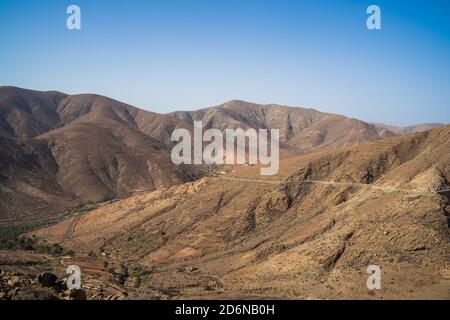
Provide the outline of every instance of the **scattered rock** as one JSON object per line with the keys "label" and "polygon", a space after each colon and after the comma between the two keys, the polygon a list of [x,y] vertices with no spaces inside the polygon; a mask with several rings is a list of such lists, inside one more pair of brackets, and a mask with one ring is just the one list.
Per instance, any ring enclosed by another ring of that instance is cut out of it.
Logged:
{"label": "scattered rock", "polygon": [[19,285],[20,283],[21,282],[19,277],[15,276],[12,277],[7,281],[7,285],[11,287],[15,287]]}
{"label": "scattered rock", "polygon": [[69,289],[64,292],[64,296],[71,300],[87,300],[87,296],[85,290],[83,289]]}
{"label": "scattered rock", "polygon": [[15,300],[60,300],[55,291],[49,288],[31,288],[23,291],[16,292],[12,297]]}
{"label": "scattered rock", "polygon": [[199,270],[197,267],[190,267],[187,269],[191,272],[195,272]]}
{"label": "scattered rock", "polygon": [[112,294],[108,296],[107,295],[106,300],[118,300],[120,296],[121,295],[116,294]]}
{"label": "scattered rock", "polygon": [[442,278],[446,279],[450,279],[450,269],[441,269],[440,273],[441,273]]}
{"label": "scattered rock", "polygon": [[57,276],[50,272],[46,272],[39,274],[37,278],[37,282],[43,287],[53,287],[56,285],[57,277]]}

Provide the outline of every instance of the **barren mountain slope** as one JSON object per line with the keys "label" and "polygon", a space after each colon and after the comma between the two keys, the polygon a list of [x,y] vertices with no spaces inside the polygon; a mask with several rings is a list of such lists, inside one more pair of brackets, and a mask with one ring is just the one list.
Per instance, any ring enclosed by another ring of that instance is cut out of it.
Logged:
{"label": "barren mountain slope", "polygon": [[308,109],[282,107],[277,105],[263,106],[233,100],[218,107],[192,112],[177,113],[173,115],[162,115],[142,110],[106,97],[91,94],[69,95],[57,92],[43,92],[10,87],[0,87],[0,136],[5,137],[0,148],[0,196],[3,204],[0,208],[0,216],[11,216],[28,212],[52,213],[63,208],[125,196],[137,191],[152,190],[162,185],[167,186],[191,180],[203,175],[201,167],[176,167],[170,160],[170,151],[173,144],[169,139],[174,129],[182,127],[192,131],[192,119],[203,119],[206,126],[222,129],[239,126],[246,128],[279,128],[281,133],[281,158],[295,154],[353,144],[369,140],[374,140],[393,135],[389,130],[376,128],[364,122],[335,115],[327,114]]}
{"label": "barren mountain slope", "polygon": [[170,185],[195,179],[201,173],[197,170],[175,166],[170,159],[170,130],[176,127],[191,127],[175,118],[144,111],[114,100],[96,95],[76,95],[70,96],[55,92],[41,92],[11,87],[0,87],[0,136],[3,136],[0,147],[0,198],[4,200],[0,209],[0,216],[12,216],[33,211],[47,214],[61,209],[59,201],[81,203],[100,202],[111,198],[127,196],[132,192],[143,190],[151,190],[161,185]]}
{"label": "barren mountain slope", "polygon": [[[207,177],[197,181],[144,193],[106,205],[87,214],[35,232],[39,237],[64,244],[82,254],[90,251],[103,252],[108,259],[122,262],[132,270],[147,270],[146,274],[132,271],[125,285],[132,294],[142,297],[154,297],[170,291],[172,297],[193,298],[197,297],[246,298],[252,297],[305,298],[449,298],[449,191],[450,167],[450,125],[433,130],[393,139],[317,153],[282,161],[279,176],[260,178],[257,167],[241,168],[225,176]],[[382,271],[382,290],[367,292],[366,282],[368,275],[365,271],[369,265],[379,265]]]}
{"label": "barren mountain slope", "polygon": [[190,180],[196,177],[194,173],[184,167],[178,167],[173,164],[170,158],[170,149],[163,143],[139,130],[136,120],[139,110],[103,97],[87,95],[69,96],[61,105],[60,113],[67,122],[74,115],[72,105],[86,106],[86,109],[77,109],[76,119],[63,127],[37,137],[38,140],[46,141],[50,147],[59,166],[58,175],[58,180],[67,192],[72,193],[84,201],[97,202],[119,196],[123,196],[135,191],[150,190],[162,185],[170,185]]}
{"label": "barren mountain slope", "polygon": [[170,134],[175,127],[185,127],[190,129],[189,125],[173,117],[143,110],[109,98],[93,94],[69,95],[54,91],[37,91],[8,86],[0,86],[0,135],[17,138],[31,138],[61,127],[90,113],[108,109],[110,113],[116,120],[121,120],[128,125],[137,128],[146,134],[163,142],[170,142]]}
{"label": "barren mountain slope", "polygon": [[56,110],[58,105],[67,95],[55,91],[44,92],[24,89],[13,87],[0,87],[0,135],[9,137],[30,138],[53,129],[61,126],[61,122]]}
{"label": "barren mountain slope", "polygon": [[56,175],[58,171],[58,167],[49,148],[46,143],[31,139],[13,139],[0,136],[0,220],[6,218],[6,219],[19,218],[23,220],[40,218],[36,213],[39,209],[49,215],[62,212],[67,208],[75,207],[78,203],[65,195],[63,190],[56,180]]}
{"label": "barren mountain slope", "polygon": [[261,129],[280,129],[280,142],[283,146],[296,153],[303,153],[325,149],[352,145],[368,141],[372,141],[395,136],[393,132],[385,128],[380,128],[362,121],[349,118],[339,115],[324,113],[311,109],[289,107],[277,105],[260,105],[237,100],[233,100],[218,106],[194,111],[179,111],[171,114],[186,122],[203,121],[204,128],[217,128],[222,130],[235,127]]}
{"label": "barren mountain slope", "polygon": [[445,125],[441,123],[427,123],[409,126],[403,127],[374,123],[374,125],[382,129],[386,129],[398,134],[407,134],[421,132],[433,129]]}
{"label": "barren mountain slope", "polygon": [[118,101],[102,96],[90,94],[82,94],[80,95],[72,95],[67,97],[61,101],[58,107],[58,113],[64,124],[66,124],[77,121],[102,124],[103,121],[114,120],[157,140],[163,143],[168,147],[172,145],[170,138],[172,131],[176,128],[184,128],[192,130],[190,125],[174,117],[167,115],[163,115],[140,109]]}

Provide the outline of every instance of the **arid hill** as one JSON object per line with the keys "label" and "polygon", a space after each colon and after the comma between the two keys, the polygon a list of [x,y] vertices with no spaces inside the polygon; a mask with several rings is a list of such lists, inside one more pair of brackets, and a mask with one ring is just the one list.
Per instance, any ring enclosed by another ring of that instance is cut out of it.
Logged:
{"label": "arid hill", "polygon": [[102,116],[118,121],[138,129],[144,133],[158,140],[165,141],[170,141],[171,131],[177,127],[182,127],[187,125],[173,117],[163,115],[143,110],[109,98],[93,94],[75,95],[69,95],[54,91],[45,92],[5,86],[0,88],[0,135],[15,138],[32,138],[69,124],[82,118],[84,122],[94,122]]}
{"label": "arid hill", "polygon": [[24,220],[41,218],[41,212],[49,216],[55,215],[65,211],[68,208],[72,208],[78,204],[75,200],[67,196],[65,192],[57,180],[58,166],[50,150],[45,142],[31,139],[14,139],[0,136],[0,220],[5,219],[13,219]]}
{"label": "arid hill", "polygon": [[0,138],[2,142],[0,146],[0,194],[3,204],[0,208],[0,214],[9,216],[26,211],[54,211],[51,207],[62,201],[71,207],[81,204],[101,202],[113,198],[126,196],[133,192],[145,190],[152,190],[163,185],[167,186],[195,179],[200,174],[193,168],[175,166],[170,159],[170,136],[172,128],[188,126],[175,118],[144,111],[105,97],[94,95],[76,95],[70,96],[56,92],[40,92],[10,87],[0,87]]}
{"label": "arid hill", "polygon": [[[0,198],[3,204],[0,208],[0,217],[45,213],[50,214],[84,204],[101,202],[106,200],[128,196],[134,192],[154,189],[160,186],[168,186],[202,177],[204,168],[176,166],[170,161],[170,151],[173,144],[169,139],[175,128],[185,128],[192,131],[192,120],[187,113],[176,113],[172,115],[162,115],[142,110],[109,98],[92,94],[70,95],[54,91],[44,92],[11,87],[0,87],[0,137],[2,141],[0,148]],[[216,126],[219,130],[232,126],[259,128],[280,128],[282,136],[282,158],[304,152],[379,139],[393,134],[383,129],[383,135],[370,124],[340,116],[325,114],[310,110],[275,106],[261,106],[234,101],[221,106],[191,113],[194,117],[206,113],[204,120],[208,127]]]}
{"label": "arid hill", "polygon": [[385,128],[380,128],[365,122],[339,115],[320,112],[312,109],[287,107],[273,104],[267,105],[262,105],[236,100],[232,100],[221,105],[196,111],[179,111],[170,114],[191,124],[195,121],[202,121],[205,128],[217,128],[222,130],[239,127],[246,129],[250,128],[257,129],[280,129],[280,145],[294,153],[301,154],[331,148],[354,145],[363,142],[372,141],[395,136],[396,134]]}
{"label": "arid hill", "polygon": [[444,125],[445,124],[439,123],[428,123],[409,126],[403,127],[399,127],[395,126],[376,123],[374,123],[374,125],[382,129],[386,129],[397,134],[407,134],[425,131],[433,129]]}
{"label": "arid hill", "polygon": [[64,124],[57,113],[57,109],[60,102],[68,96],[62,93],[53,91],[43,92],[12,87],[0,87],[0,134],[4,136],[18,138],[31,138],[54,129],[60,127]]}
{"label": "arid hill", "polygon": [[[61,244],[76,251],[78,255],[98,255],[127,267],[129,271],[123,286],[132,297],[159,298],[315,298],[356,299],[428,298],[449,299],[450,275],[450,239],[449,232],[450,126],[444,126],[433,130],[396,138],[310,154],[282,161],[279,174],[272,177],[260,177],[258,167],[239,168],[225,175],[211,176],[192,182],[144,193],[100,207],[86,214],[67,219],[56,225],[33,232],[38,238]],[[366,285],[368,265],[379,265],[382,271],[382,290],[368,291]]]}

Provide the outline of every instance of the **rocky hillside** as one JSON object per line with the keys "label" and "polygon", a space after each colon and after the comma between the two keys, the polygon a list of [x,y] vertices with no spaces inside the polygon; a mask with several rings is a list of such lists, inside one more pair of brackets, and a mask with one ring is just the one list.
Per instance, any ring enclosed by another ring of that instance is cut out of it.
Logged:
{"label": "rocky hillside", "polygon": [[177,119],[144,111],[105,97],[94,95],[79,95],[71,96],[56,92],[41,92],[10,87],[0,87],[0,197],[2,204],[0,208],[0,217],[8,217],[33,211],[47,213],[62,210],[65,206],[72,207],[82,204],[95,203],[118,197],[123,197],[137,191],[152,190],[162,185],[171,185],[195,179],[201,173],[196,169],[173,165],[170,159],[170,133],[175,127],[186,125]]}
{"label": "rocky hillside", "polygon": [[204,128],[217,128],[223,130],[227,128],[279,129],[281,146],[291,151],[299,154],[331,148],[354,145],[362,142],[373,141],[397,135],[388,129],[378,127],[362,121],[335,114],[324,113],[311,109],[289,107],[271,104],[267,105],[260,105],[237,100],[233,100],[218,106],[194,111],[185,111],[175,112],[171,115],[191,124],[195,121],[203,121]]}
{"label": "rocky hillside", "polygon": [[388,125],[376,123],[375,124],[373,124],[381,129],[386,129],[392,132],[399,134],[408,134],[412,133],[421,132],[433,129],[445,125],[441,123],[428,123],[402,127]]}
{"label": "rocky hillside", "polygon": [[206,169],[198,166],[175,166],[170,159],[172,144],[170,137],[175,128],[185,128],[192,131],[193,120],[202,120],[206,128],[273,128],[280,129],[281,145],[281,157],[287,157],[361,143],[395,136],[394,132],[354,119],[350,119],[343,116],[323,113],[311,109],[293,108],[275,105],[259,105],[238,101],[231,101],[219,106],[191,112],[177,112],[167,115],[149,112],[103,96],[89,94],[71,95],[53,91],[45,92],[29,90],[13,87],[0,87],[0,210],[0,220],[42,214],[49,215],[69,211],[76,207],[128,196],[136,192],[154,190],[161,186],[169,186],[194,180],[204,175]]}
{"label": "rocky hillside", "polygon": [[[65,220],[57,225],[34,232],[39,238],[62,244],[82,254],[95,252],[113,261],[120,261],[131,268],[137,266],[147,272],[130,274],[124,286],[134,297],[151,297],[170,292],[170,297],[191,298],[375,298],[449,298],[450,265],[450,238],[449,233],[450,125],[408,136],[311,154],[282,161],[279,176],[260,178],[257,167],[241,168],[227,174],[141,194],[103,206],[86,214]],[[382,271],[382,290],[368,291],[366,269],[370,265],[379,265]]]}

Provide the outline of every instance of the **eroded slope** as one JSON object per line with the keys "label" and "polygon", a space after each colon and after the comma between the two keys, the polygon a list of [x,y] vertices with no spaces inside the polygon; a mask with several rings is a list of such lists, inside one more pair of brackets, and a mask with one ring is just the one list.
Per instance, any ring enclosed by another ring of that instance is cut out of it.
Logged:
{"label": "eroded slope", "polygon": [[[448,192],[450,173],[448,151],[450,147],[450,125],[423,133],[285,160],[278,176],[261,178],[257,167],[241,168],[225,176],[207,177],[194,182],[141,194],[103,206],[83,216],[65,221],[53,227],[37,231],[38,236],[72,247],[80,253],[101,252],[110,259],[120,261],[131,267],[138,266],[148,269],[150,274],[142,278],[139,274],[130,275],[131,291],[138,297],[149,297],[168,290],[176,297],[204,297],[241,298],[248,297],[308,298],[449,298],[449,222]],[[369,294],[366,287],[366,268],[371,264],[379,265],[383,272],[383,289]],[[136,287],[136,278],[141,279]]]}

